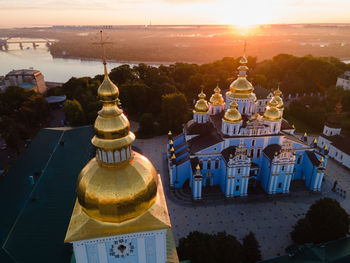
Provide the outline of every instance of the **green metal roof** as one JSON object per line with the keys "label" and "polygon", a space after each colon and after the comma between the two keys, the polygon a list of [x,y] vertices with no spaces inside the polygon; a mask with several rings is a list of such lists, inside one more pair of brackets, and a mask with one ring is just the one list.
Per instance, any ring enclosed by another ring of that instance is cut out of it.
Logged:
{"label": "green metal roof", "polygon": [[[0,185],[7,194],[0,192],[6,199],[0,198],[5,207],[2,211],[10,218],[0,218],[5,223],[4,228],[1,221],[1,230],[5,233],[7,229],[8,235],[3,245],[4,250],[12,258],[12,262],[69,262],[71,257],[71,249],[63,242],[76,196],[75,192],[77,175],[94,153],[94,149],[90,142],[93,132],[92,126],[86,126],[73,129],[62,128],[41,130],[30,146],[6,177],[14,176],[19,180],[9,180]],[[30,185],[28,177],[41,169],[42,173],[34,186]],[[8,228],[11,222],[12,227]]]}
{"label": "green metal roof", "polygon": [[285,255],[271,259],[261,261],[261,263],[326,263],[350,263],[350,237],[346,237],[341,239],[318,245],[310,244],[306,244],[300,247],[295,251],[287,255]]}

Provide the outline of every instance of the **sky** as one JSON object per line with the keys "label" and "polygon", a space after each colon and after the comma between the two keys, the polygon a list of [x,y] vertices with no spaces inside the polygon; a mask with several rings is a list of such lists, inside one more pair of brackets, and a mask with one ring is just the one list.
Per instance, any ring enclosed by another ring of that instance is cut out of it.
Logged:
{"label": "sky", "polygon": [[243,25],[293,23],[350,23],[350,18],[348,10],[350,10],[350,0],[239,0],[118,0],[0,0],[0,27],[25,26],[68,25],[136,25],[155,24],[222,24]]}

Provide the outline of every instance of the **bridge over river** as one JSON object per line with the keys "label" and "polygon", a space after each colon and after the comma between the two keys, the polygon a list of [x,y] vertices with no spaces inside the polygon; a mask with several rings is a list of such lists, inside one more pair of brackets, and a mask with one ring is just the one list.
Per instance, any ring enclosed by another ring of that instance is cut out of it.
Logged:
{"label": "bridge over river", "polygon": [[19,44],[19,46],[22,50],[23,48],[23,44],[28,44],[28,43],[32,44],[32,45],[34,49],[36,48],[38,43],[46,43],[47,47],[58,40],[55,40],[44,38],[27,39],[18,37],[9,37],[5,39],[0,39],[0,50],[5,51],[7,51],[9,48],[9,44]]}

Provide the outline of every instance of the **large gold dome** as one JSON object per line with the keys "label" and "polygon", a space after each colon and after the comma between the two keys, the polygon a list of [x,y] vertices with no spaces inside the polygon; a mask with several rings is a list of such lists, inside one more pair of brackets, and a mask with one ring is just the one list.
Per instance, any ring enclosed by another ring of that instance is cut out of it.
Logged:
{"label": "large gold dome", "polygon": [[233,100],[230,105],[230,108],[225,112],[224,117],[224,121],[232,123],[238,123],[242,121],[242,117],[237,108],[238,106],[238,105],[235,100]]}
{"label": "large gold dome", "polygon": [[263,117],[265,120],[274,121],[278,121],[282,118],[280,110],[277,107],[278,103],[275,99],[274,97],[273,97],[266,108],[264,114],[263,113]]}
{"label": "large gold dome", "polygon": [[87,164],[79,174],[77,190],[78,200],[84,212],[94,219],[105,222],[112,222],[119,223],[136,217],[147,211],[155,201],[157,190],[157,173],[151,162],[148,159],[136,152],[133,152],[133,158],[130,162],[114,167],[105,167],[100,165],[98,161],[94,158]]}
{"label": "large gold dome", "polygon": [[239,76],[236,80],[231,83],[230,87],[230,91],[234,93],[241,93],[245,94],[253,92],[254,89],[252,84],[244,77]]}

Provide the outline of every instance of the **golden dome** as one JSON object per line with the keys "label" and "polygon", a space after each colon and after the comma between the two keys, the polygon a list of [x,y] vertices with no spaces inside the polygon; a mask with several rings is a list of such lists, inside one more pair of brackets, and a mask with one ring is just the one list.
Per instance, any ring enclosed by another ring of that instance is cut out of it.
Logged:
{"label": "golden dome", "polygon": [[196,113],[197,112],[204,113],[208,112],[209,109],[207,101],[205,100],[206,96],[203,91],[203,89],[202,89],[200,94],[198,95],[199,99],[196,103],[194,107]]}
{"label": "golden dome", "polygon": [[152,164],[147,158],[131,150],[131,144],[135,140],[135,136],[130,130],[130,124],[127,118],[118,107],[118,96],[119,92],[117,87],[109,78],[107,72],[106,65],[104,62],[105,72],[104,80],[98,90],[98,95],[102,103],[102,108],[99,112],[94,125],[95,135],[92,140],[93,145],[97,147],[97,155],[82,170],[78,178],[77,192],[78,196],[78,201],[84,212],[91,218],[104,222],[112,222],[119,223],[137,217],[147,211],[155,201],[157,190],[157,173]]}
{"label": "golden dome", "polygon": [[277,102],[277,108],[281,110],[281,109],[285,108],[284,107],[283,101],[281,97],[282,92],[280,90],[278,86],[277,90],[274,91],[274,97]]}
{"label": "golden dome", "polygon": [[254,98],[254,101],[256,101],[256,97],[254,93],[253,94],[254,89],[253,85],[246,79],[247,75],[246,73],[249,69],[246,65],[248,61],[244,55],[240,60],[240,64],[241,64],[238,68],[239,73],[237,79],[232,82],[230,86],[230,91],[226,94],[234,98]]}
{"label": "golden dome", "polygon": [[79,203],[86,214],[95,219],[105,222],[115,222],[119,223],[136,217],[147,211],[155,201],[157,189],[157,173],[150,161],[146,158],[138,153],[134,152],[133,159],[129,162],[116,167],[104,167],[100,165],[96,158],[92,159],[82,170],[78,178],[77,194]]}
{"label": "golden dome", "polygon": [[212,105],[222,105],[224,104],[224,100],[221,94],[220,95],[221,90],[218,85],[217,85],[215,89],[214,88],[214,93],[211,97],[210,100],[209,100]]}
{"label": "golden dome", "polygon": [[234,123],[238,123],[242,121],[242,119],[241,115],[237,109],[238,107],[238,105],[235,100],[233,100],[230,105],[230,107],[225,113],[223,120],[227,122]]}
{"label": "golden dome", "polygon": [[277,107],[278,103],[275,99],[274,96],[270,101],[263,115],[263,118],[266,120],[273,121],[277,121],[281,120],[281,115],[280,111]]}

